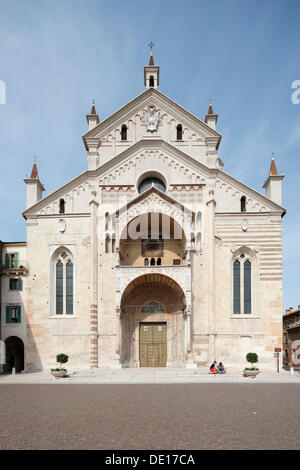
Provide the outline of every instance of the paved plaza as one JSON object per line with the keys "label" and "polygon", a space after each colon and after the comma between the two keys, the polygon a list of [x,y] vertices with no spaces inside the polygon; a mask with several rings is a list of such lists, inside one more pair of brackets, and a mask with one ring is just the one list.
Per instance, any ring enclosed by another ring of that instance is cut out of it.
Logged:
{"label": "paved plaza", "polygon": [[51,384],[6,384],[0,381],[0,393],[2,405],[0,409],[0,449],[148,449],[152,450],[215,449],[298,449],[300,438],[300,410],[298,406],[300,387],[296,384],[276,384],[260,383],[256,381],[240,383],[164,384],[81,384],[66,384],[56,381]]}

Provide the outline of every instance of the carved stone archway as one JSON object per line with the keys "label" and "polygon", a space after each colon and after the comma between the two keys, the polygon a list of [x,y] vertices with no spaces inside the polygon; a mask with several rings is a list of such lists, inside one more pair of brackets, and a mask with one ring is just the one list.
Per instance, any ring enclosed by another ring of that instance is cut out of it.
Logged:
{"label": "carved stone archway", "polygon": [[[166,324],[167,328],[167,366],[184,366],[187,347],[186,340],[187,334],[185,309],[186,311],[186,299],[182,288],[171,278],[158,273],[150,273],[138,277],[129,283],[123,292],[121,299],[121,323],[120,346],[120,361],[123,367],[140,367],[139,346],[139,327],[140,323],[151,323],[162,322]],[[142,308],[142,307],[149,302],[161,304],[163,308],[157,311],[152,312]]]}

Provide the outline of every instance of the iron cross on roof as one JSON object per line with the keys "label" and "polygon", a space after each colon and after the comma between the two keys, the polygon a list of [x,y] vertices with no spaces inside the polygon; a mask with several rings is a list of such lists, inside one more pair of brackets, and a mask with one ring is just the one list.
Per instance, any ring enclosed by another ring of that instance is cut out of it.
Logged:
{"label": "iron cross on roof", "polygon": [[150,47],[152,53],[152,50],[155,45],[152,41],[147,45]]}

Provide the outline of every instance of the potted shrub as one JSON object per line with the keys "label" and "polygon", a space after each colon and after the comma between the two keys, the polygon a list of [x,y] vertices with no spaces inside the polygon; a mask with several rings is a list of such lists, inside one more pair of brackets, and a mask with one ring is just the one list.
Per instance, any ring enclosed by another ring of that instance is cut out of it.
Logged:
{"label": "potted shrub", "polygon": [[51,373],[54,377],[58,378],[65,377],[67,373],[67,371],[63,366],[62,368],[63,364],[64,364],[68,362],[68,356],[65,354],[61,353],[56,356],[56,360],[59,364],[60,362],[60,367],[55,368],[51,369]]}
{"label": "potted shrub", "polygon": [[246,357],[247,363],[248,361],[251,365],[251,368],[247,367],[244,369],[243,374],[246,377],[256,377],[260,372],[260,370],[254,366],[258,361],[258,355],[255,353],[249,352]]}

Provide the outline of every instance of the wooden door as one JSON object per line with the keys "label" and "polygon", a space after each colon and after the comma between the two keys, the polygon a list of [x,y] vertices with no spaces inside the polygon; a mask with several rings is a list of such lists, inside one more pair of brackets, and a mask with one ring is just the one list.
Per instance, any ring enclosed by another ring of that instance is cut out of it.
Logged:
{"label": "wooden door", "polygon": [[139,339],[140,345],[140,367],[165,367],[167,360],[167,327],[166,323],[140,323]]}

